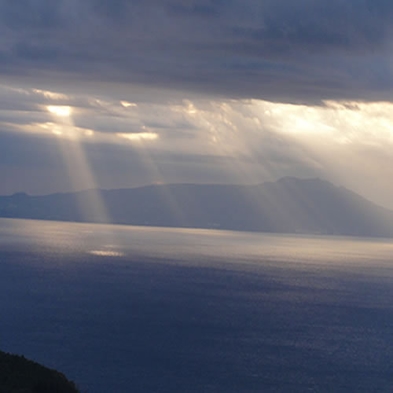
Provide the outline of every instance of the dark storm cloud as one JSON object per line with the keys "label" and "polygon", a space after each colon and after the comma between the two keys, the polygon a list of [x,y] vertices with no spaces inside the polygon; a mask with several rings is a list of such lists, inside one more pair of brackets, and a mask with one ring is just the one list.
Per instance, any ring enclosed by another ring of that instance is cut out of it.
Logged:
{"label": "dark storm cloud", "polygon": [[201,18],[210,17],[219,17],[222,12],[223,8],[226,4],[230,4],[230,1],[220,0],[207,0],[203,1],[168,1],[165,5],[167,11],[176,15],[183,17],[203,17]]}
{"label": "dark storm cloud", "polygon": [[298,51],[311,52],[319,52],[343,50],[345,52],[368,52],[384,45],[389,34],[393,9],[391,2],[383,1],[341,0],[321,1],[301,0],[296,2],[282,1],[264,1],[262,8],[264,25],[245,28],[234,28],[234,33],[247,40],[249,44],[261,44],[260,49],[279,55]]}
{"label": "dark storm cloud", "polygon": [[56,28],[64,21],[61,9],[61,2],[56,2],[48,0],[42,0],[38,1],[26,0],[15,1],[9,0],[4,0],[0,2],[1,19],[3,24],[12,29],[24,29],[37,28],[43,30],[47,28]]}
{"label": "dark storm cloud", "polygon": [[317,101],[323,99],[362,99],[367,100],[390,99],[393,81],[389,56],[392,33],[393,2],[386,0],[263,0],[202,0],[198,1],[162,0],[131,1],[119,0],[60,1],[38,0],[1,0],[0,5],[0,72],[4,75],[26,75],[30,78],[50,79],[52,83],[67,84],[74,80],[78,84],[85,80],[139,84],[238,97],[254,97],[284,101]]}

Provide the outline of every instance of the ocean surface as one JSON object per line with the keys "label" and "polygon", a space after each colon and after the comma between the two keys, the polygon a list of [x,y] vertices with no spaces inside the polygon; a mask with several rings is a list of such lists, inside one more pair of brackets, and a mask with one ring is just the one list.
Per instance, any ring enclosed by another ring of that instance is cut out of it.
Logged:
{"label": "ocean surface", "polygon": [[373,239],[292,236],[205,230],[134,227],[0,219],[0,350],[20,354],[63,372],[78,385],[83,393],[172,393],[325,392],[393,392],[393,244],[391,240]]}

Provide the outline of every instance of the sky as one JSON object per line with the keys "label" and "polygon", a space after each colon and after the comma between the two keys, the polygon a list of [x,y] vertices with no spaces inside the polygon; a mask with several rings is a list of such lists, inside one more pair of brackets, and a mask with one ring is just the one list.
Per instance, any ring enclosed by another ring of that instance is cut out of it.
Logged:
{"label": "sky", "polygon": [[37,195],[93,188],[125,188],[158,183],[208,183],[257,184],[287,176],[304,178],[319,177],[348,188],[383,206],[393,207],[393,2],[388,0],[201,0],[0,0],[0,195],[22,192]]}

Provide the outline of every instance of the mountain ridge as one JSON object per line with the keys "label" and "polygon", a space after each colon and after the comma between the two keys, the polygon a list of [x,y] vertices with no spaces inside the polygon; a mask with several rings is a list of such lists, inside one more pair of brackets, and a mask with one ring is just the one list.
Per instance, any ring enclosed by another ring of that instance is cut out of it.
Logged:
{"label": "mountain ridge", "polygon": [[140,187],[105,190],[93,189],[70,193],[59,193],[40,196],[30,196],[24,193],[19,193],[9,196],[0,196],[0,217],[86,222],[104,222],[116,224],[206,228],[267,232],[362,236],[393,237],[393,212],[372,202],[348,189],[318,178],[308,179],[300,179],[293,177],[284,177],[275,182],[267,182],[257,185],[197,184],[188,183],[159,185],[149,185]]}

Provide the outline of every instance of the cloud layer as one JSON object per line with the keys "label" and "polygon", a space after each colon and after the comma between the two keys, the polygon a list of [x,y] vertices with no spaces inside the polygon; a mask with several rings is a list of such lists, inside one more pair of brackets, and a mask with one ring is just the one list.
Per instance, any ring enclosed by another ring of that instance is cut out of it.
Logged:
{"label": "cloud layer", "polygon": [[75,0],[52,1],[48,0],[1,0],[0,5],[0,74],[6,78],[26,76],[26,80],[37,80],[57,88],[73,82],[77,86],[87,81],[149,86],[242,98],[258,98],[275,101],[316,103],[327,99],[343,99],[372,101],[391,100],[393,83],[391,55],[393,4],[390,0],[266,0],[262,1],[250,0],[187,0],[133,0],[87,0],[82,2]]}

